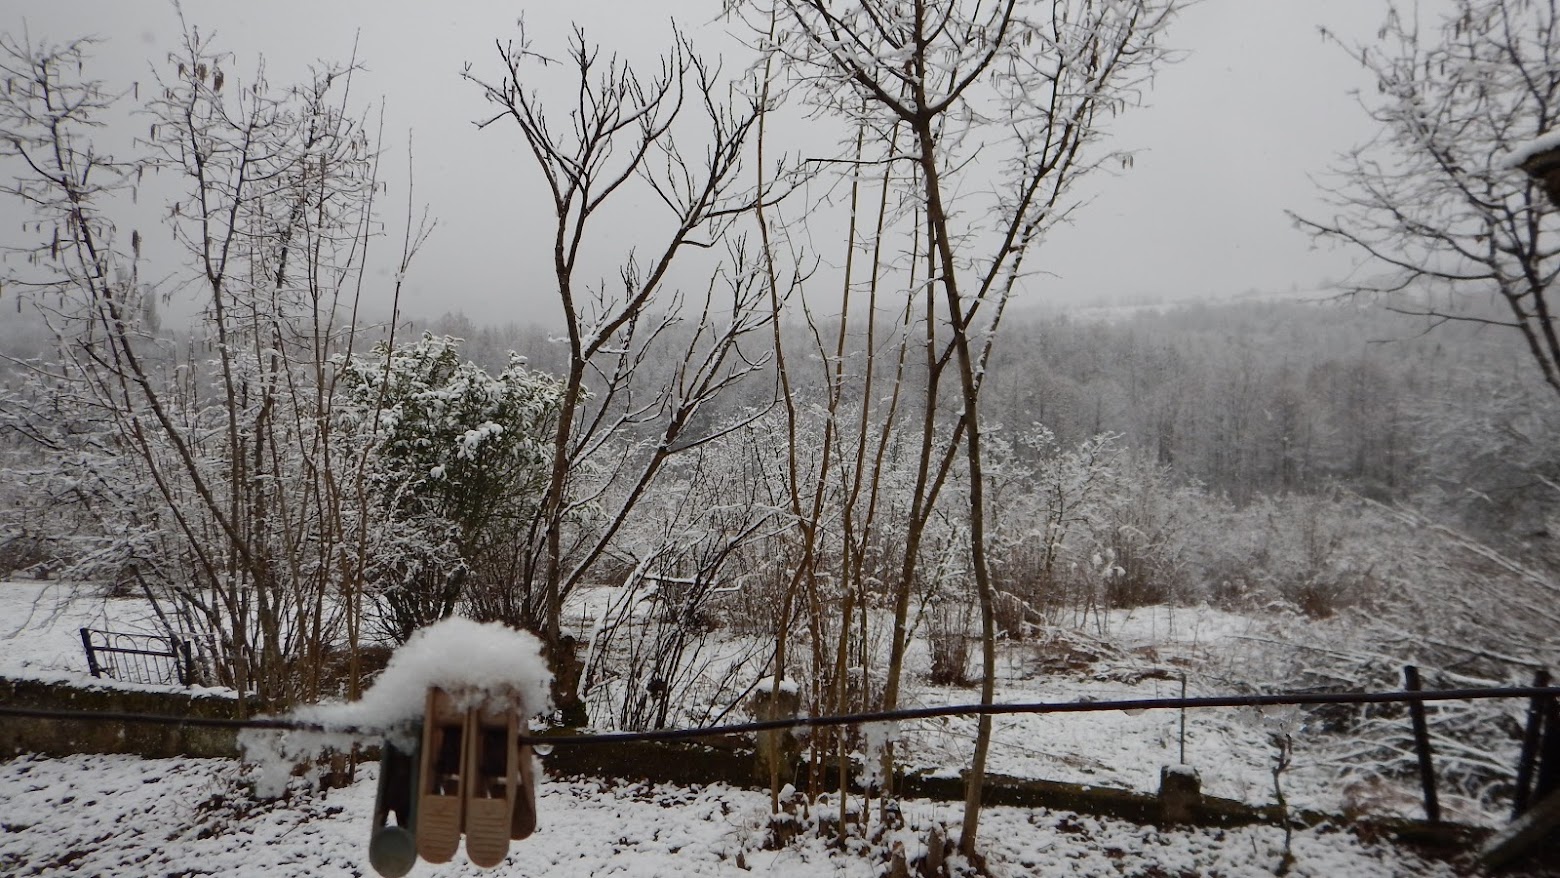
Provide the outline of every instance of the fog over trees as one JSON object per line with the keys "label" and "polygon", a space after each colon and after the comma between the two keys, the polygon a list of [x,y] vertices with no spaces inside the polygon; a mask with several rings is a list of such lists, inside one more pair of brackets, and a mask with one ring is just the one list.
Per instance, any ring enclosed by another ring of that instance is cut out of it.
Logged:
{"label": "fog over trees", "polygon": [[[1079,180],[1131,165],[1103,125],[1150,97],[1154,72],[1174,59],[1174,0],[916,1],[731,0],[724,11],[752,54],[715,59],[677,32],[656,64],[632,65],[579,29],[571,35],[507,33],[472,49],[463,83],[491,109],[471,137],[510,139],[517,159],[493,175],[543,181],[549,200],[514,206],[548,235],[560,324],[545,328],[398,308],[421,244],[440,231],[416,192],[386,193],[381,163],[425,161],[385,146],[372,113],[351,90],[356,61],[281,84],[184,23],[183,46],[137,86],[95,79],[94,42],[0,36],[0,154],[8,214],[23,219],[0,280],[0,573],[88,581],[151,601],[163,629],[194,641],[205,681],[234,689],[251,713],[357,695],[386,650],[452,612],[538,632],[553,664],[558,722],[637,730],[714,721],[796,687],[804,713],[895,709],[913,685],[974,687],[970,699],[997,701],[1000,651],[1022,649],[1062,666],[1083,649],[1108,650],[1114,610],[1205,605],[1274,621],[1250,655],[1198,670],[1208,685],[1239,691],[1393,686],[1404,662],[1454,681],[1512,682],[1560,660],[1560,456],[1553,285],[1555,205],[1506,157],[1556,122],[1555,5],[1514,0],[1461,0],[1442,30],[1411,27],[1393,11],[1379,46],[1343,48],[1381,80],[1362,100],[1384,133],[1329,181],[1339,213],[1299,224],[1373,259],[1338,289],[1217,301],[1063,308],[1029,299],[1051,229],[1090,220]],[[826,764],[840,765],[837,832],[847,832],[850,772],[894,766],[894,750],[843,728],[811,734],[806,778],[770,777],[776,812],[786,782],[823,794]],[[1446,771],[1469,797],[1491,796],[1502,765],[1481,752],[1508,728],[1448,710],[1436,732],[1470,753]],[[1391,733],[1362,720],[1336,758],[1355,772],[1389,776],[1412,760]],[[974,857],[990,723],[984,716],[971,743],[960,848]],[[777,125],[815,125],[841,137],[827,158],[785,150]],[[177,267],[147,265],[141,242],[156,233],[180,244]],[[629,247],[600,220],[634,212],[646,235]],[[136,228],[136,199],[165,198],[158,227]],[[390,320],[366,317],[366,287],[397,299]],[[161,317],[175,298],[198,312],[189,323]],[[135,131],[108,137],[132,108]]]}

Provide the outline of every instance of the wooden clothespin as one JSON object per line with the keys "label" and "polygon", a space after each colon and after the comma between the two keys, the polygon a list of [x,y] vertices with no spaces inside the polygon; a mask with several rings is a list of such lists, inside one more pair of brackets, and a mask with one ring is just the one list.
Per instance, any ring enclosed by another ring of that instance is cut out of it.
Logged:
{"label": "wooden clothespin", "polygon": [[[474,707],[460,708],[463,700],[440,688],[431,688],[427,693],[419,747],[408,754],[387,740],[384,747],[370,848],[370,862],[384,878],[400,878],[408,873],[418,857],[436,864],[451,861],[465,836],[466,853],[473,864],[483,868],[495,867],[506,858],[511,841],[527,838],[536,828],[535,763],[531,748],[518,740],[529,712],[516,692],[495,698],[491,692]],[[389,824],[389,813],[396,815],[396,823]]]}

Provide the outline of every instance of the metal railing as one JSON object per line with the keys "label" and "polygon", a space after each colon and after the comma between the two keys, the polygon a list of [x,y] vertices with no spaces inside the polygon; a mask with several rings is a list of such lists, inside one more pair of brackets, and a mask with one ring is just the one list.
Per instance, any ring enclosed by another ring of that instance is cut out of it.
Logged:
{"label": "metal railing", "polygon": [[127,682],[191,686],[195,679],[195,667],[191,642],[173,636],[116,632],[82,627],[80,634],[90,673],[96,678],[106,677]]}

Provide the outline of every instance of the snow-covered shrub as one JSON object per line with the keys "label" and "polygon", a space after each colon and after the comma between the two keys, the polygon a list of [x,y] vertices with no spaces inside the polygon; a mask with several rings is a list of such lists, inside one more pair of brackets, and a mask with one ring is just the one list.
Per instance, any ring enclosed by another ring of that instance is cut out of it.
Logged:
{"label": "snow-covered shrub", "polygon": [[1053,621],[1079,625],[1098,610],[1193,600],[1192,551],[1211,505],[1200,486],[1180,484],[1164,466],[1148,462],[1124,447],[1119,436],[1101,435],[1070,449],[1061,448],[1048,430],[1036,424],[1011,448],[994,442],[993,488],[994,534],[992,541],[993,569],[1004,595],[1016,610],[1040,610]]}
{"label": "snow-covered shrub", "polygon": [[1179,484],[1166,467],[1145,461],[1139,454],[1125,453],[1118,458],[1111,488],[1098,494],[1098,510],[1091,518],[1091,532],[1103,558],[1109,558],[1115,572],[1105,583],[1105,603],[1115,609],[1158,604],[1177,604],[1197,601],[1191,567],[1192,541],[1208,515],[1209,500],[1201,486]]}
{"label": "snow-covered shrub", "polygon": [[1195,519],[1193,532],[1188,533],[1190,570],[1202,579],[1202,589],[1210,599],[1229,609],[1244,610],[1281,605],[1315,619],[1326,618],[1349,608],[1373,606],[1385,594],[1380,574],[1391,560],[1376,539],[1388,518],[1378,505],[1344,492],[1318,496],[1258,497],[1242,509],[1215,498],[1204,499],[1209,511]]}
{"label": "snow-covered shrub", "polygon": [[933,600],[925,609],[926,634],[930,655],[930,665],[927,680],[932,686],[965,686],[970,684],[969,663],[974,636],[974,603],[967,595]]}
{"label": "snow-covered shrub", "polygon": [[1101,581],[1083,569],[1101,549],[1093,527],[1100,497],[1115,488],[1117,450],[1114,437],[1099,436],[1073,449],[1061,449],[1050,431],[1036,423],[1010,444],[993,442],[992,464],[987,467],[994,485],[988,489],[994,514],[989,538],[993,577],[998,588],[1055,619],[1071,614],[1075,618],[1102,604]]}
{"label": "snow-covered shrub", "polygon": [[668,460],[655,487],[645,495],[614,541],[614,562],[625,570],[609,604],[599,609],[591,630],[591,645],[581,690],[597,725],[636,729],[707,721],[737,700],[767,654],[774,621],[773,592],[766,587],[777,568],[769,538],[784,526],[781,512],[766,501],[768,487],[754,457],[753,428],[745,428],[722,440],[705,444]]}
{"label": "snow-covered shrub", "polygon": [[375,523],[369,538],[375,542],[366,576],[388,636],[401,643],[415,630],[448,615],[464,601],[475,617],[534,624],[537,620],[522,567],[537,563],[540,500],[551,462],[550,436],[559,409],[561,386],[554,378],[527,369],[518,355],[496,376],[460,358],[457,339],[428,336],[389,352],[382,344],[372,354],[339,358],[344,399],[339,408],[341,443],[366,450],[364,472]]}

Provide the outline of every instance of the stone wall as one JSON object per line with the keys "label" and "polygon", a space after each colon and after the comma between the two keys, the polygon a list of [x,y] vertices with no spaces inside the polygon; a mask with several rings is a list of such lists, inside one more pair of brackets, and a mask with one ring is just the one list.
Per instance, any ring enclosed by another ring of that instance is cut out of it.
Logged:
{"label": "stone wall", "polygon": [[[124,753],[156,758],[179,756],[233,758],[238,755],[235,729],[136,722],[131,720],[28,718],[0,716],[0,757],[10,758],[23,752],[59,756],[81,753]],[[14,707],[106,713],[166,715],[232,719],[237,717],[237,700],[219,695],[75,685],[37,681],[0,679],[0,703]]]}

